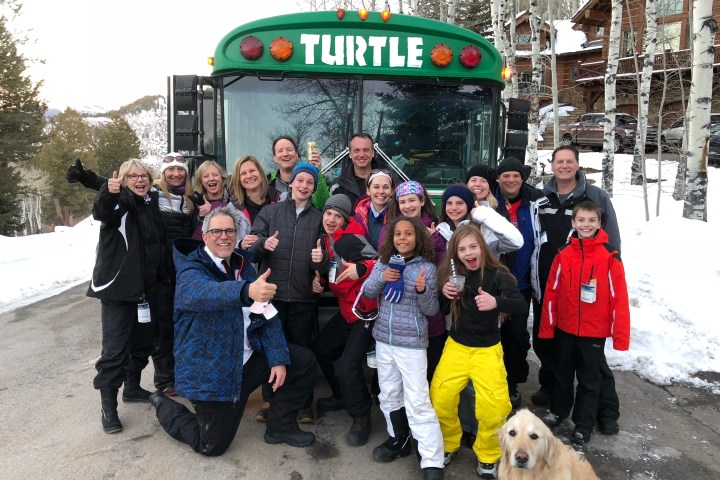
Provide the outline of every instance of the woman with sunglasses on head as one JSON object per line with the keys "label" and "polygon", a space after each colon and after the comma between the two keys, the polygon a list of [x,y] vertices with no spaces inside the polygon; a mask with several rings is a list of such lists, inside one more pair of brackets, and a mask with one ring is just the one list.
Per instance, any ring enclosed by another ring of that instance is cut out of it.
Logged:
{"label": "woman with sunglasses on head", "polygon": [[87,295],[101,300],[102,350],[96,365],[97,374],[93,382],[96,389],[100,390],[103,428],[106,433],[116,433],[123,429],[117,413],[117,396],[120,385],[124,382],[123,400],[127,402],[148,401],[149,393],[139,387],[141,372],[153,350],[153,341],[156,318],[156,289],[159,277],[168,273],[163,271],[164,261],[169,255],[166,227],[160,212],[157,191],[151,190],[152,174],[148,167],[138,160],[127,160],[100,188],[93,207],[93,217],[102,222],[95,266]]}
{"label": "woman with sunglasses on head", "polygon": [[[160,177],[154,182],[152,191],[157,189],[160,214],[166,229],[169,243],[178,238],[190,238],[193,233],[193,221],[197,215],[197,208],[195,204],[187,167],[188,159],[177,152],[171,152],[164,156],[160,169]],[[171,396],[174,391],[174,360],[173,349],[174,337],[173,312],[175,281],[174,265],[169,254],[170,250],[168,244],[168,254],[163,263],[163,272],[156,287],[156,312],[154,325],[155,329],[155,349],[152,354],[154,369],[154,384],[156,388]],[[68,170],[67,179],[72,183],[78,182],[88,188],[99,190],[109,181],[107,177],[97,175],[94,171],[84,168],[79,159]],[[124,401],[135,402],[147,402],[150,393],[140,387],[140,378],[139,373],[127,379],[123,395]]]}
{"label": "woman with sunglasses on head", "polygon": [[[238,211],[242,213],[252,225],[263,207],[279,201],[280,195],[275,188],[270,185],[262,167],[255,157],[246,155],[240,158],[234,165],[230,183],[230,190],[233,202]],[[258,237],[247,233],[240,241],[241,247],[246,250],[256,242]]]}
{"label": "woman with sunglasses on head", "polygon": [[232,208],[238,221],[238,233],[237,238],[242,239],[246,235],[250,233],[251,225],[249,219],[235,208],[232,202],[228,182],[229,178],[224,169],[216,162],[211,160],[207,160],[198,167],[193,178],[193,187],[197,196],[202,197],[203,203],[198,206],[198,215],[192,238],[198,240],[202,240],[202,221],[207,214],[211,211],[219,207],[228,206]]}

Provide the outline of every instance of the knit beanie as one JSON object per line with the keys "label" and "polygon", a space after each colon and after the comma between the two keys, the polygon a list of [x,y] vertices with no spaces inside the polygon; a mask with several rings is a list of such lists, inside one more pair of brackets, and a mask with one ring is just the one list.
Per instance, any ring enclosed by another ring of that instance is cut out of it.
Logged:
{"label": "knit beanie", "polygon": [[323,208],[323,212],[329,209],[335,210],[337,212],[342,215],[345,220],[348,221],[352,214],[352,203],[348,196],[344,194],[334,194],[328,198]]}
{"label": "knit beanie", "polygon": [[179,167],[185,170],[186,174],[189,173],[188,169],[187,162],[179,162],[175,157],[179,156],[181,155],[174,152],[171,152],[166,155],[166,157],[173,157],[173,160],[170,162],[165,162],[161,163],[160,170],[160,175],[162,176],[164,172],[167,168],[174,167]]}
{"label": "knit beanie", "polygon": [[318,172],[317,168],[313,165],[309,163],[303,162],[299,162],[295,167],[292,172],[289,184],[293,182],[298,173],[308,173],[313,177],[314,181],[314,188],[313,192],[317,190],[318,182]]}
{"label": "knit beanie", "polygon": [[397,198],[413,194],[415,194],[422,198],[426,195],[424,189],[420,183],[411,180],[402,183],[397,186],[395,193]]}
{"label": "knit beanie", "polygon": [[469,169],[466,175],[465,181],[466,185],[472,177],[476,176],[484,178],[488,182],[490,191],[492,192],[496,191],[497,183],[495,172],[493,169],[485,165],[479,165],[474,166]]}
{"label": "knit beanie", "polygon": [[442,211],[445,211],[446,204],[449,199],[454,196],[459,198],[465,202],[467,206],[467,212],[469,213],[474,207],[475,201],[475,197],[472,191],[463,185],[452,185],[446,189],[442,196]]}
{"label": "knit beanie", "polygon": [[507,157],[497,166],[496,171],[498,178],[502,173],[515,171],[520,174],[523,181],[527,180],[528,174],[524,167],[523,163],[518,159],[514,157]]}

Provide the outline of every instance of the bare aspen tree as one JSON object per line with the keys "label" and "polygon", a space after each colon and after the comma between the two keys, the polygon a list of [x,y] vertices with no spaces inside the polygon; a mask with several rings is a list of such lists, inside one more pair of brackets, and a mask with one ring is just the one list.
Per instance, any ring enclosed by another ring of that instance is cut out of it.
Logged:
{"label": "bare aspen tree", "polygon": [[692,80],[686,117],[689,118],[688,126],[686,192],[683,211],[683,218],[707,221],[707,148],[709,133],[713,72],[714,48],[714,39],[717,29],[717,23],[712,14],[712,3],[705,0],[693,0],[692,22],[693,44]]}
{"label": "bare aspen tree", "polygon": [[536,174],[540,175],[540,167],[538,162],[537,147],[537,143],[539,124],[539,97],[542,86],[542,68],[543,70],[542,58],[540,54],[540,39],[542,18],[538,14],[538,0],[530,0],[529,7],[531,34],[531,51],[532,79],[528,91],[530,103],[530,108],[528,116],[528,135],[527,156],[526,163],[535,167]]}
{"label": "bare aspen tree", "polygon": [[517,10],[515,0],[506,0],[506,10],[504,15],[509,21],[509,33],[505,38],[505,48],[506,66],[513,72],[510,84],[505,87],[510,86],[510,89],[506,98],[513,98],[518,96],[519,89],[518,86],[518,77],[516,74],[516,65],[515,60],[516,44],[515,39]]}
{"label": "bare aspen tree", "polygon": [[547,5],[548,21],[550,25],[551,33],[550,38],[551,60],[551,71],[552,85],[551,89],[553,110],[553,148],[557,148],[559,145],[559,110],[559,99],[557,72],[556,41],[557,33],[555,27],[555,21],[554,14],[553,3],[551,0]]}
{"label": "bare aspen tree", "polygon": [[612,6],[608,45],[608,57],[605,78],[605,116],[602,165],[602,187],[609,196],[613,197],[614,167],[615,137],[614,130],[617,110],[616,95],[616,78],[619,59],[623,0],[612,0]]}
{"label": "bare aspen tree", "polygon": [[[662,132],[663,124],[663,112],[667,94],[668,80],[666,56],[666,52],[664,48],[662,48],[662,64],[663,78],[661,99],[658,108],[658,124],[657,122],[658,135]],[[660,207],[662,188],[662,164],[663,150],[661,142],[658,143],[657,160],[657,178],[658,178],[656,202],[656,216],[660,216]]]}
{"label": "bare aspen tree", "polygon": [[455,24],[455,18],[456,0],[448,0],[447,5],[447,17],[446,21],[451,24]]}
{"label": "bare aspen tree", "polygon": [[631,185],[643,185],[646,208],[646,220],[650,220],[647,205],[647,199],[645,163],[645,148],[647,131],[650,89],[655,56],[657,37],[657,5],[656,0],[645,0],[645,27],[643,37],[643,66],[638,85],[638,123],[636,132],[633,162],[631,168]]}

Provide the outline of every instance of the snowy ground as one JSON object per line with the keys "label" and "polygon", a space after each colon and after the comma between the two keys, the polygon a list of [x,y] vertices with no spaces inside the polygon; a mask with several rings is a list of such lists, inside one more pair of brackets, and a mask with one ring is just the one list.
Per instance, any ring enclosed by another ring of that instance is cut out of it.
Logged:
{"label": "snowy ground", "polygon": [[[609,340],[607,348],[608,361],[614,368],[633,371],[657,384],[684,381],[699,385],[709,385],[716,393],[720,393],[720,385],[711,385],[694,376],[699,372],[720,372],[720,324],[712,298],[720,292],[720,222],[717,209],[720,189],[720,170],[713,168],[708,172],[710,189],[708,196],[710,222],[689,221],[682,218],[682,202],[675,202],[671,197],[676,169],[676,162],[664,162],[661,183],[648,186],[651,220],[646,223],[642,187],[629,185],[631,155],[616,155],[614,205],[618,215],[622,237],[622,253],[630,292],[632,332],[631,346],[629,352],[614,352]],[[5,312],[56,294],[88,280],[93,267],[99,224],[88,218],[73,228],[47,234],[10,238],[0,236],[0,265],[2,272],[0,283],[0,313]],[[601,154],[582,152],[580,165],[589,169],[601,170]],[[649,160],[648,178],[657,178],[657,161]],[[658,185],[662,192],[660,216],[654,215]],[[600,173],[588,176],[600,185]],[[549,158],[549,151],[541,151],[540,155]]]}

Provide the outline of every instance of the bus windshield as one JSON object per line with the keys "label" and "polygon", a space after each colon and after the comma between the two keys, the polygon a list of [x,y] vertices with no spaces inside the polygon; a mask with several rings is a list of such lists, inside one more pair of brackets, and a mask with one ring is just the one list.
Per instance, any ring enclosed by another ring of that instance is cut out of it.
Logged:
{"label": "bus windshield", "polygon": [[[345,148],[349,137],[358,130],[370,133],[384,152],[410,177],[428,186],[442,186],[462,181],[470,165],[492,162],[491,152],[498,147],[497,137],[499,96],[497,88],[483,85],[444,84],[422,79],[385,80],[380,79],[292,77],[280,79],[229,76],[224,78],[224,139],[228,170],[241,155],[252,155],[259,159],[268,172],[275,170],[272,160],[271,141],[278,136],[288,135],[297,140],[302,159],[307,141],[316,141],[325,163],[330,161]],[[329,182],[340,173],[341,163],[325,175]]]}

